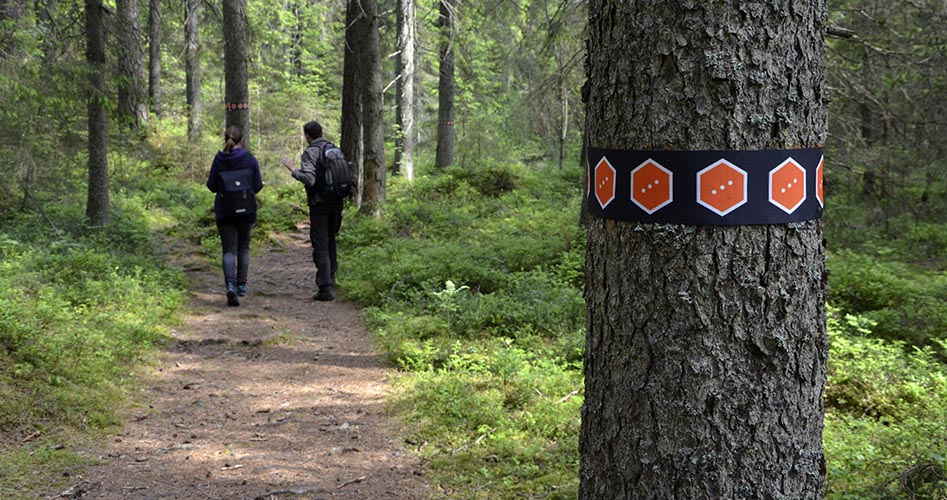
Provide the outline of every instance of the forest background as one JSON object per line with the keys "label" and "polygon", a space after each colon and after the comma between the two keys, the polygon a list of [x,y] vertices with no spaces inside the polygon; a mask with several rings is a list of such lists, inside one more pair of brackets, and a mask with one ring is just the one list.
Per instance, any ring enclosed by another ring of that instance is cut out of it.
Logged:
{"label": "forest background", "polygon": [[[581,97],[588,4],[580,0],[450,2],[453,24],[445,35],[440,2],[417,3],[414,170],[410,176],[395,164],[397,2],[378,2],[386,146],[386,194],[377,216],[349,208],[342,235],[340,288],[346,299],[360,303],[381,350],[400,371],[393,409],[408,425],[408,439],[424,460],[433,482],[463,498],[575,498],[585,318],[583,297],[585,237],[580,218],[586,171],[581,159],[584,116]],[[140,381],[136,374],[176,322],[187,285],[183,272],[166,262],[162,242],[169,238],[193,244],[208,266],[216,266],[219,251],[209,194],[202,185],[211,159],[220,146],[224,121],[223,10],[217,3],[150,1],[160,15],[160,30],[135,34],[139,50],[162,62],[142,119],[135,123],[118,103],[128,81],[118,61],[127,53],[115,4],[106,3],[107,92],[100,96],[109,113],[108,157],[111,221],[104,227],[89,227],[85,214],[88,165],[84,4],[65,0],[0,1],[0,331],[0,496],[7,498],[35,483],[66,481],[61,472],[86,460],[72,452],[119,422],[120,409]],[[829,0],[826,61],[831,129],[826,146],[826,229],[830,293],[830,354],[824,441],[828,471],[828,499],[947,499],[947,145],[947,7],[940,1]],[[332,140],[340,140],[345,1],[248,2],[249,42],[250,148],[260,160],[266,182],[254,245],[272,245],[307,217],[302,192],[279,169],[279,156],[299,154],[301,123],[318,118]],[[440,46],[446,39],[457,60],[453,165],[436,167]],[[201,5],[198,21],[202,109],[188,107],[185,28],[186,3]],[[134,16],[142,27],[156,22],[144,5]]]}

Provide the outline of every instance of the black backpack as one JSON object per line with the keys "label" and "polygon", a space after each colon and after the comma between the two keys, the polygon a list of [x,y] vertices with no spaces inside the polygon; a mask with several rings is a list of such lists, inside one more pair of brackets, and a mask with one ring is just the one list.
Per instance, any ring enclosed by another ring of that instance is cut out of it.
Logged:
{"label": "black backpack", "polygon": [[350,163],[345,158],[340,149],[330,142],[326,141],[322,146],[319,160],[315,161],[316,181],[314,188],[318,193],[321,200],[329,202],[344,201],[352,196],[355,189],[355,182],[352,176]]}
{"label": "black backpack", "polygon": [[227,217],[256,214],[257,204],[255,194],[253,190],[253,171],[248,166],[233,170],[220,170],[219,174],[222,181],[223,188],[219,193],[219,214],[223,217]]}

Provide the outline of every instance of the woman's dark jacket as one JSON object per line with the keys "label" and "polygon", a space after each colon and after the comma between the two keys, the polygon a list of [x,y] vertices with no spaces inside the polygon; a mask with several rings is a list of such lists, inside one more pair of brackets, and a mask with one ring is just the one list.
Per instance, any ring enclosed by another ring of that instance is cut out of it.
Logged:
{"label": "woman's dark jacket", "polygon": [[214,206],[217,224],[256,223],[256,213],[224,217],[221,214],[219,201],[222,195],[223,182],[218,172],[222,170],[234,170],[242,168],[250,168],[252,172],[252,184],[253,192],[257,193],[263,188],[263,184],[259,165],[257,159],[245,149],[237,147],[229,153],[220,150],[213,160],[206,185],[211,192],[217,193]]}

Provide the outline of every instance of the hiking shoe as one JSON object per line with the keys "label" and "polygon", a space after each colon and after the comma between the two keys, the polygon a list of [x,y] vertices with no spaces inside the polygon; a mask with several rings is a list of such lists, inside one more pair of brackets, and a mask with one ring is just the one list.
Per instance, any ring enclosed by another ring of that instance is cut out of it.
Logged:
{"label": "hiking shoe", "polygon": [[236,286],[232,283],[227,283],[227,290],[226,294],[227,298],[227,305],[232,307],[240,305],[238,298],[238,294]]}
{"label": "hiking shoe", "polygon": [[248,288],[246,284],[240,284],[236,286],[237,294],[240,297],[244,297],[246,296],[248,292]]}
{"label": "hiking shoe", "polygon": [[330,289],[322,289],[313,295],[313,299],[317,301],[333,301],[334,297]]}

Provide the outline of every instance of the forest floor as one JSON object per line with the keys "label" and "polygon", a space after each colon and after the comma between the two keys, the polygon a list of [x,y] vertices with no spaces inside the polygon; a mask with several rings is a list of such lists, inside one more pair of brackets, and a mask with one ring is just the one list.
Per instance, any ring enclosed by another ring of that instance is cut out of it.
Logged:
{"label": "forest floor", "polygon": [[400,424],[385,409],[391,371],[375,351],[357,308],[344,300],[317,302],[311,299],[314,275],[306,227],[279,246],[252,249],[249,296],[241,299],[240,307],[226,307],[220,269],[185,254],[176,256],[191,279],[190,301],[184,323],[172,333],[173,339],[162,352],[143,395],[143,403],[129,413],[126,425],[108,438],[105,448],[88,452],[101,463],[86,470],[67,491],[42,493],[43,498],[124,500],[177,499],[263,500],[343,498],[372,499],[423,499],[430,495],[419,461],[400,435]]}

